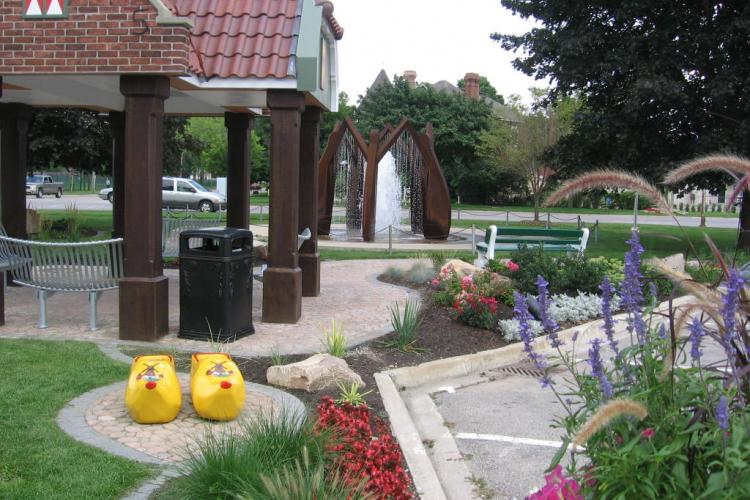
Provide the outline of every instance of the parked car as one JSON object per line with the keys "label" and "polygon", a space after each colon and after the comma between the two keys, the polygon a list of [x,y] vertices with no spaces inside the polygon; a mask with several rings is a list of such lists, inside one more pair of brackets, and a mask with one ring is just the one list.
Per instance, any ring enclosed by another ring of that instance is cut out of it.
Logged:
{"label": "parked car", "polygon": [[[183,178],[165,177],[162,180],[162,207],[169,208],[188,208],[195,209],[205,212],[214,211],[226,208],[226,198],[218,192],[210,191],[195,180]],[[99,193],[99,197],[112,203],[113,199],[113,192],[112,188],[104,188]]]}
{"label": "parked car", "polygon": [[52,176],[44,175],[29,175],[26,180],[26,194],[36,195],[37,198],[42,198],[43,195],[54,195],[58,198],[62,197],[63,193],[63,184],[58,182],[53,182]]}

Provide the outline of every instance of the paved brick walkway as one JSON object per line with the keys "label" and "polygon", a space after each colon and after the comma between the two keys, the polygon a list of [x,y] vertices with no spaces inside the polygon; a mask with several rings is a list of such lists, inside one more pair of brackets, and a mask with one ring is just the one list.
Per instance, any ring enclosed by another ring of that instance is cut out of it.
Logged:
{"label": "paved brick walkway", "polygon": [[100,398],[93,402],[85,412],[85,421],[95,431],[125,446],[129,447],[166,462],[179,462],[186,458],[190,451],[196,452],[195,442],[205,437],[208,432],[237,432],[241,430],[240,420],[264,412],[279,413],[280,403],[268,395],[258,391],[248,384],[246,388],[246,405],[238,420],[226,422],[212,422],[201,419],[196,413],[192,405],[189,390],[189,376],[185,374],[178,374],[182,390],[182,408],[175,420],[165,424],[140,425],[130,418],[124,403],[124,391],[120,385],[114,387]]}
{"label": "paved brick walkway", "polygon": [[[322,327],[330,324],[331,318],[342,322],[349,344],[355,345],[391,332],[388,307],[395,302],[402,304],[409,295],[419,296],[405,288],[382,283],[375,278],[391,265],[408,268],[415,260],[361,260],[328,262],[321,263],[321,296],[313,298],[303,298],[302,319],[295,325],[261,323],[262,286],[256,282],[253,300],[253,316],[256,333],[229,345],[228,352],[240,356],[264,356],[277,349],[281,354],[314,353],[321,351]],[[6,292],[6,325],[0,328],[0,338],[41,338],[61,340],[86,340],[112,344],[117,342],[118,294],[117,290],[104,293],[99,303],[99,330],[93,333],[88,330],[88,309],[87,294],[79,293],[57,294],[48,300],[48,329],[37,329],[38,305],[33,289],[22,287],[7,287]],[[164,273],[169,277],[170,310],[169,314],[170,334],[159,340],[158,344],[175,350],[206,351],[207,343],[180,339],[176,336],[179,324],[179,280],[177,270],[168,270]]]}

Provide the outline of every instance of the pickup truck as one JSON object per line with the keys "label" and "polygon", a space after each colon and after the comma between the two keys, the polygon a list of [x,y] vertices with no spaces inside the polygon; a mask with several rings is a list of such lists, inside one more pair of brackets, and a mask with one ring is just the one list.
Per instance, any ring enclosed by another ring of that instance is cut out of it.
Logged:
{"label": "pickup truck", "polygon": [[37,198],[42,198],[43,195],[54,195],[58,198],[62,197],[63,193],[63,184],[58,182],[53,182],[52,177],[47,175],[29,175],[26,180],[26,194],[36,195]]}

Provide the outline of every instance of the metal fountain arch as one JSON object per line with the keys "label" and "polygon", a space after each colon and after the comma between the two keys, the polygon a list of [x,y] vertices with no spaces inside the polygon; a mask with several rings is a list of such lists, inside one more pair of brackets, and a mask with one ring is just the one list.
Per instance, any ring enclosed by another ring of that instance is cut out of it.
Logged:
{"label": "metal fountain arch", "polygon": [[410,209],[410,223],[413,233],[423,234],[426,239],[446,239],[450,231],[451,212],[449,191],[434,149],[433,129],[430,123],[426,125],[424,133],[420,133],[408,119],[404,118],[396,126],[386,125],[381,131],[370,131],[368,143],[349,117],[336,124],[319,162],[318,219],[318,235],[329,235],[330,231],[335,197],[345,204],[348,232],[361,232],[364,241],[373,241],[376,231],[375,222],[377,195],[378,165],[388,151],[393,154],[398,174],[407,184]]}

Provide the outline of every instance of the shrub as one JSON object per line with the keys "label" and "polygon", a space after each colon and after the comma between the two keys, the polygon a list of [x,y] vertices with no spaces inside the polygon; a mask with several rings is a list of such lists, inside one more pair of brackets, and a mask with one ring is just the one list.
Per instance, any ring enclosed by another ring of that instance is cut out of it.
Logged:
{"label": "shrub", "polygon": [[307,423],[301,415],[274,415],[267,411],[241,423],[240,430],[209,433],[198,445],[197,451],[193,451],[181,467],[183,475],[172,484],[177,497],[188,499],[233,499],[237,493],[254,498],[264,498],[260,492],[264,490],[263,477],[292,464],[307,452],[308,462],[313,468],[323,463],[329,436],[313,429],[315,423]]}
{"label": "shrub", "polygon": [[404,269],[394,266],[390,266],[384,271],[384,276],[389,279],[395,281],[400,281],[403,277],[405,273]]}
{"label": "shrub", "polygon": [[517,289],[523,294],[536,293],[536,276],[544,276],[549,283],[549,291],[554,294],[582,292],[597,293],[600,281],[611,266],[600,260],[589,259],[581,255],[559,255],[555,256],[545,252],[540,248],[532,248],[524,246],[512,254],[512,261],[520,267],[514,272],[507,270],[501,272],[512,279]]}
{"label": "shrub", "polygon": [[412,498],[409,490],[410,480],[402,465],[403,457],[400,449],[384,422],[372,413],[366,405],[355,406],[348,404],[336,405],[330,397],[324,397],[317,409],[318,418],[316,428],[331,435],[335,443],[327,450],[333,454],[333,461],[340,471],[344,480],[353,484],[359,484],[364,478],[366,491],[384,499],[403,500]]}
{"label": "shrub", "polygon": [[344,358],[346,354],[347,343],[345,335],[343,333],[343,326],[341,322],[338,322],[332,319],[330,329],[323,327],[324,338],[323,338],[322,343],[327,353],[335,357]]}
{"label": "shrub", "polygon": [[[461,284],[462,291],[456,296],[451,314],[453,318],[458,320],[470,326],[487,329],[492,329],[494,325],[497,308],[498,300],[494,297],[482,290],[482,286],[478,283],[474,281],[473,276],[467,276],[462,279]],[[485,272],[486,275],[491,275],[496,273]],[[484,289],[489,288],[485,284]],[[481,273],[476,273],[476,275],[481,275]]]}
{"label": "shrub", "polygon": [[408,276],[409,281],[415,284],[425,284],[430,282],[435,276],[435,271],[433,268],[422,262],[417,262],[413,264],[409,271]]}

